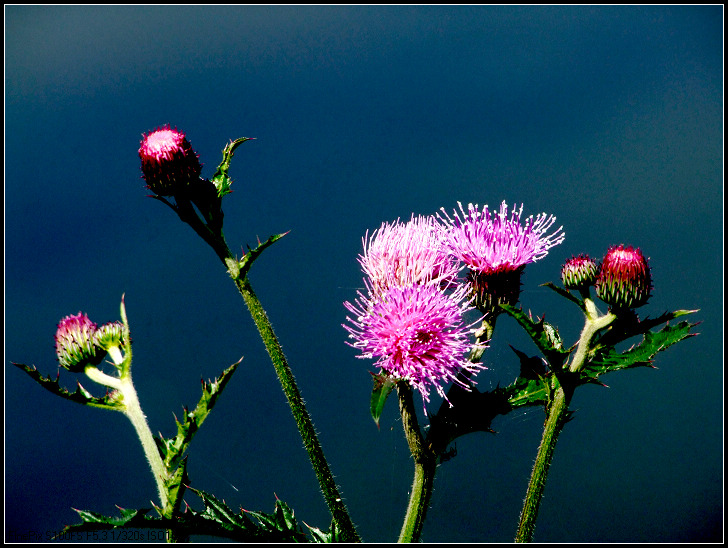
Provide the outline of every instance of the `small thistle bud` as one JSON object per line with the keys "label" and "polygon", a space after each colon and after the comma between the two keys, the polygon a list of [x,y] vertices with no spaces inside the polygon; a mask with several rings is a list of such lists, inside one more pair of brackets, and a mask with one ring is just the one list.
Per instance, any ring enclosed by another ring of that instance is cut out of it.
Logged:
{"label": "small thistle bud", "polygon": [[597,277],[598,269],[597,263],[586,255],[580,255],[570,258],[562,267],[561,274],[562,283],[566,289],[582,289],[593,285]]}
{"label": "small thistle bud", "polygon": [[595,285],[597,296],[606,303],[615,308],[634,308],[644,305],[650,297],[651,286],[651,274],[647,259],[642,254],[640,250],[621,245],[611,247],[603,259]]}
{"label": "small thistle bud", "polygon": [[80,314],[67,316],[60,321],[55,337],[58,360],[60,365],[71,372],[81,372],[88,365],[98,365],[106,355],[106,351],[95,343],[95,336],[97,332],[97,325],[89,320],[87,314]]}
{"label": "small thistle bud", "polygon": [[168,125],[143,136],[139,152],[143,177],[147,183],[147,187],[159,196],[171,196],[185,189],[190,185],[199,181],[201,170],[201,165],[198,158],[184,134],[176,129],[172,130]]}
{"label": "small thistle bud", "polygon": [[98,328],[94,337],[94,341],[96,345],[107,351],[112,347],[117,347],[122,345],[123,331],[124,326],[120,321],[107,323]]}

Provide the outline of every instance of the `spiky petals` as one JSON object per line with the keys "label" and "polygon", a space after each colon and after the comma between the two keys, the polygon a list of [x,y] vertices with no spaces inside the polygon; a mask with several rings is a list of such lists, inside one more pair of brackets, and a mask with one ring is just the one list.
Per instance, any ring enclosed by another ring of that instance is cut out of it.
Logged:
{"label": "spiky petals", "polygon": [[64,318],[59,322],[55,338],[56,351],[59,363],[63,367],[73,372],[81,372],[88,365],[99,365],[107,352],[96,344],[97,325],[89,319],[87,315],[80,312],[78,315],[71,315]]}
{"label": "spiky petals", "polygon": [[192,183],[198,182],[201,171],[201,165],[197,156],[184,134],[176,129],[172,129],[167,125],[156,130],[143,137],[139,151],[143,176],[147,183],[147,187],[156,194],[162,196],[171,196],[185,189]]}
{"label": "spiky petals", "polygon": [[595,284],[595,289],[598,297],[606,303],[616,309],[625,308],[634,308],[644,305],[649,298],[652,287],[651,280],[651,271],[647,260],[638,248],[626,247],[620,244],[609,249],[602,262]]}
{"label": "spiky petals", "polygon": [[518,210],[515,205],[509,216],[505,200],[497,214],[494,210],[492,217],[486,205],[480,211],[477,205],[469,204],[467,214],[459,201],[460,214],[455,210],[452,218],[442,209],[444,222],[449,226],[447,241],[450,251],[473,271],[484,273],[515,269],[545,257],[550,248],[563,242],[565,236],[561,227],[546,235],[555,222],[555,217],[541,213],[534,219],[532,215],[526,219],[525,224],[521,224],[522,205]]}
{"label": "spiky petals", "polygon": [[566,289],[582,289],[593,285],[596,279],[599,267],[596,262],[585,255],[580,255],[567,260],[562,267],[561,274],[562,283]]}
{"label": "spiky petals", "polygon": [[430,390],[434,389],[445,398],[444,385],[452,381],[464,384],[456,378],[459,371],[465,369],[475,373],[485,366],[469,362],[466,356],[471,347],[469,340],[470,326],[464,324],[463,315],[470,307],[462,301],[468,288],[463,286],[451,294],[446,294],[435,283],[405,287],[391,287],[377,301],[360,294],[355,303],[344,303],[345,307],[356,316],[346,318],[351,325],[344,325],[354,342],[346,343],[362,352],[359,358],[373,358],[377,360],[375,364],[392,377],[405,380],[422,394],[425,401],[429,401]]}
{"label": "spiky petals", "polygon": [[403,287],[434,282],[449,285],[456,277],[459,269],[458,265],[442,246],[445,236],[444,227],[432,216],[413,216],[409,222],[403,223],[398,220],[392,223],[383,223],[381,227],[371,233],[367,232],[363,239],[363,253],[358,259],[363,271],[367,276],[367,283],[372,295],[380,296],[391,287]]}
{"label": "spiky petals", "polygon": [[555,222],[555,217],[541,213],[534,219],[532,215],[521,225],[522,206],[518,209],[514,206],[509,216],[507,204],[504,200],[498,212],[490,212],[487,205],[480,210],[477,205],[469,204],[467,214],[459,201],[460,214],[455,209],[452,218],[443,209],[440,217],[448,227],[446,242],[448,250],[471,270],[468,276],[475,299],[475,305],[486,317],[499,314],[498,304],[516,304],[520,291],[520,278],[526,264],[544,258],[550,248],[563,242],[564,234],[561,227],[547,234]]}

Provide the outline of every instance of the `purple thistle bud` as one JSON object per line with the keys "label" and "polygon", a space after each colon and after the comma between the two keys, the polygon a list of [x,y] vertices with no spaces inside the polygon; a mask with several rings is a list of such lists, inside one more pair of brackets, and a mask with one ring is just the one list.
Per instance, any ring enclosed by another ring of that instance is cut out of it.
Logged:
{"label": "purple thistle bud", "polygon": [[87,315],[80,312],[78,315],[71,315],[64,318],[59,322],[55,337],[56,351],[60,365],[71,372],[81,372],[88,365],[98,365],[106,355],[106,351],[97,345],[95,338],[97,331],[97,324],[91,322]]}
{"label": "purple thistle bud", "polygon": [[648,262],[639,249],[634,249],[630,246],[625,248],[621,243],[620,245],[611,247],[603,259],[595,285],[595,289],[598,297],[613,308],[634,308],[644,305],[649,298],[652,287],[651,282],[651,274]]}
{"label": "purple thistle bud", "polygon": [[383,223],[381,227],[371,233],[367,232],[363,239],[363,253],[358,259],[363,271],[367,276],[367,284],[372,295],[380,296],[390,288],[432,283],[448,286],[454,281],[459,270],[459,265],[442,246],[446,235],[444,227],[432,216],[413,216],[409,222],[403,223],[398,220],[392,223]]}
{"label": "purple thistle bud", "polygon": [[593,285],[596,279],[599,267],[596,262],[585,255],[581,254],[566,261],[561,270],[561,277],[563,285],[567,289],[583,289]]}
{"label": "purple thistle bud", "polygon": [[483,365],[468,361],[467,354],[472,347],[469,341],[470,327],[463,322],[463,314],[470,309],[469,304],[461,302],[467,290],[467,286],[462,286],[451,294],[445,294],[436,283],[406,287],[391,287],[379,299],[371,300],[360,293],[354,305],[346,301],[345,306],[356,317],[347,319],[351,325],[344,325],[354,343],[346,343],[362,352],[359,358],[372,358],[377,360],[375,365],[394,378],[406,380],[413,387],[420,391],[425,401],[429,401],[429,392],[433,388],[445,398],[444,385],[453,380],[467,388],[456,376],[463,369],[474,372],[484,369]]}
{"label": "purple thistle bud", "polygon": [[201,166],[198,157],[187,140],[185,134],[167,125],[156,130],[143,137],[139,151],[143,176],[147,183],[147,187],[159,196],[171,196],[182,190],[186,189],[190,184],[199,181],[201,170]]}

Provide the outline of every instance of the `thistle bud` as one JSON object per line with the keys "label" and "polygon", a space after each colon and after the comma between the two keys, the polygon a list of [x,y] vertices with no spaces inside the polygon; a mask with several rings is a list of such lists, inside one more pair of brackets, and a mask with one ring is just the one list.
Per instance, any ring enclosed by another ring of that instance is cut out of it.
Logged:
{"label": "thistle bud", "polygon": [[634,308],[644,305],[650,297],[651,286],[651,274],[647,259],[642,254],[640,250],[621,245],[611,247],[603,259],[595,284],[596,293],[599,298],[614,308]]}
{"label": "thistle bud", "polygon": [[582,289],[593,285],[597,277],[598,269],[597,263],[586,255],[580,255],[570,258],[562,267],[561,274],[562,283],[566,289]]}
{"label": "thistle bud", "polygon": [[187,140],[185,134],[175,129],[173,131],[168,125],[143,136],[139,152],[143,177],[147,183],[147,187],[159,196],[172,196],[200,180],[201,166],[198,157]]}
{"label": "thistle bud", "polygon": [[97,324],[91,322],[87,315],[79,312],[79,314],[67,316],[60,321],[55,337],[56,348],[59,364],[66,369],[73,372],[81,372],[88,365],[98,365],[103,359],[106,354],[105,350],[97,345],[95,338],[97,331]]}
{"label": "thistle bud", "polygon": [[108,352],[114,363],[118,366],[122,365],[123,359],[120,348],[123,344],[123,333],[124,327],[121,322],[117,321],[104,324],[98,328],[94,336],[94,343],[105,351]]}

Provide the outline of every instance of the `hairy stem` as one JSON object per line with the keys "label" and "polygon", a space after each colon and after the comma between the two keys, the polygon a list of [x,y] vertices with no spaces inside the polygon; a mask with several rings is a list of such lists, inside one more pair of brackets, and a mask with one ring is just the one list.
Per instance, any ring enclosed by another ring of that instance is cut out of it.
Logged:
{"label": "hairy stem", "polygon": [[419,542],[433,489],[437,462],[437,456],[426,446],[419,427],[414,407],[411,389],[407,383],[400,381],[397,385],[401,413],[405,434],[414,462],[414,477],[408,506],[398,542],[402,543]]}
{"label": "hairy stem", "polygon": [[294,377],[268,318],[247,277],[243,279],[236,278],[235,282],[247,306],[263,340],[291,409],[304,444],[333,518],[342,531],[343,540],[351,542],[361,540],[351,520],[324,455],[313,425],[296,384]]}
{"label": "hairy stem", "polygon": [[514,542],[531,542],[540,504],[542,498],[549,469],[558,437],[566,421],[570,396],[565,391],[563,387],[559,386],[555,393],[544,428],[542,439],[536,458],[524,503],[516,536]]}

